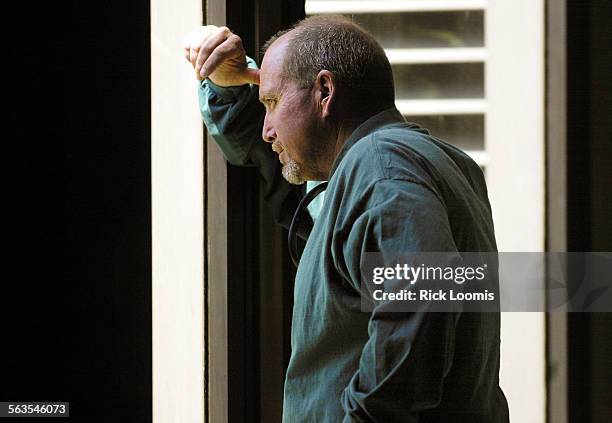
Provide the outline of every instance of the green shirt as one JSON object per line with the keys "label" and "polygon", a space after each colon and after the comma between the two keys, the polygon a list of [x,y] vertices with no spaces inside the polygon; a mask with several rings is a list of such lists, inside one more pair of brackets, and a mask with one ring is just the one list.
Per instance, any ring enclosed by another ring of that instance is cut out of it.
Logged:
{"label": "green shirt", "polygon": [[[458,149],[430,136],[427,131],[405,121],[395,108],[374,115],[353,132],[335,161],[321,210],[309,236],[296,275],[291,344],[292,352],[285,382],[283,419],[284,423],[393,422],[508,422],[507,402],[499,386],[499,313],[388,313],[383,301],[370,313],[361,312],[360,263],[365,251],[394,256],[399,252],[496,251],[491,213],[482,171],[469,157]],[[231,118],[234,123],[213,134],[228,159],[233,155],[229,151],[245,151],[247,137],[234,137],[234,133],[260,135],[261,121],[248,121],[228,110],[215,118],[219,105],[229,100],[234,105],[255,102],[256,87],[235,88],[231,101],[226,90],[204,83],[200,92],[204,119],[208,126]]]}

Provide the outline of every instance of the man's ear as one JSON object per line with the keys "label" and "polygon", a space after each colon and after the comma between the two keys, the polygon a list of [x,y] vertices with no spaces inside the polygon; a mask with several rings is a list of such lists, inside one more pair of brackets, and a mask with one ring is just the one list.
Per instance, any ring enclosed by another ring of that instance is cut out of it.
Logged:
{"label": "man's ear", "polygon": [[337,87],[335,77],[333,73],[327,70],[321,70],[317,75],[315,82],[316,94],[316,99],[323,118],[328,118],[331,114],[336,101]]}

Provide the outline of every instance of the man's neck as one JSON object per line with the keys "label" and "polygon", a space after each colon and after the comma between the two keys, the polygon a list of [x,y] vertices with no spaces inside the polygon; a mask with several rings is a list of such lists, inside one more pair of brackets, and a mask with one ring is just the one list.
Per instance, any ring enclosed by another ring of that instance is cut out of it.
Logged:
{"label": "man's neck", "polygon": [[346,142],[357,128],[362,124],[382,110],[374,110],[365,112],[358,116],[352,115],[354,116],[347,117],[340,119],[340,122],[337,133],[337,139],[334,146],[333,157],[329,169],[331,172],[331,166],[342,150]]}
{"label": "man's neck", "polygon": [[324,165],[326,177],[324,179],[327,181],[333,165],[336,159],[342,150],[346,142],[355,129],[360,125],[356,122],[347,122],[345,121],[337,127],[335,139],[331,139],[331,147],[328,151]]}

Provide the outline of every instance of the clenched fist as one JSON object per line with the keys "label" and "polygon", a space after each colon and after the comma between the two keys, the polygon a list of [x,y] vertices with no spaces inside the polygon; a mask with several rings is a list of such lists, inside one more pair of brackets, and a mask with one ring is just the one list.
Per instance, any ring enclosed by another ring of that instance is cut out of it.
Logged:
{"label": "clenched fist", "polygon": [[246,55],[241,38],[232,32],[226,27],[218,27],[210,25],[198,27],[189,33],[185,39],[184,50],[185,58],[193,65],[198,81],[208,78],[217,85],[226,87],[248,84],[259,84],[259,70],[247,68]]}

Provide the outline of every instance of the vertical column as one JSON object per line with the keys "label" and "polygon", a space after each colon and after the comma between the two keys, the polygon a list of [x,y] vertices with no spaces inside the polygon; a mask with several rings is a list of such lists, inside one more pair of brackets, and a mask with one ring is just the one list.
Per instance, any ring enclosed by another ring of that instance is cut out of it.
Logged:
{"label": "vertical column", "polygon": [[[490,0],[486,16],[486,45],[488,56],[485,75],[486,81],[485,89],[488,106],[486,117],[485,140],[490,162],[487,168],[487,179],[500,251],[544,251],[544,64],[544,0],[520,0],[514,1]],[[503,313],[501,340],[501,384],[508,398],[512,421],[543,423],[546,418],[545,316],[541,313]]]}
{"label": "vertical column", "polygon": [[153,418],[156,423],[171,423],[184,422],[203,423],[205,414],[204,369],[205,364],[204,291],[204,191],[203,136],[202,125],[198,110],[196,81],[191,67],[182,56],[184,33],[202,23],[202,5],[200,0],[185,0],[178,3],[170,0],[151,0],[152,88],[152,190],[153,318]]}
{"label": "vertical column", "polygon": [[[547,223],[546,234],[547,242],[546,251],[567,251],[567,134],[566,120],[567,112],[566,39],[567,35],[566,26],[566,0],[547,1],[547,50],[547,76],[546,80],[547,88],[547,112],[546,159],[547,163],[546,206]],[[568,351],[567,316],[565,311],[554,313],[547,313],[547,356],[549,372],[548,377],[548,390],[547,413],[550,422],[567,423],[568,419]]]}
{"label": "vertical column", "polygon": [[[228,247],[227,192],[227,166],[223,156],[211,137],[207,136],[205,158],[207,180],[206,185],[206,217],[207,237],[206,241],[207,275],[208,280],[206,300],[207,330],[207,363],[208,369],[206,382],[208,393],[207,399],[209,407],[207,421],[212,423],[228,421],[228,291],[227,287],[228,277]],[[206,4],[206,24],[221,26],[226,25],[226,0],[208,0]]]}

